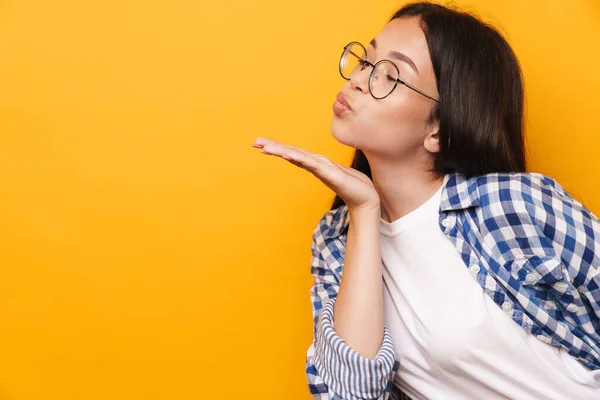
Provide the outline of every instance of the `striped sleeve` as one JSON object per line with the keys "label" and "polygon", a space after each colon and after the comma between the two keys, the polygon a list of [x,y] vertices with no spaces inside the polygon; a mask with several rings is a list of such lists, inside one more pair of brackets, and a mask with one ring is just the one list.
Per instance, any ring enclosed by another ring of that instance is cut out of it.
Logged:
{"label": "striped sleeve", "polygon": [[375,358],[371,359],[364,357],[347,345],[335,331],[333,325],[333,310],[339,287],[343,264],[344,246],[338,237],[326,238],[322,233],[327,229],[325,216],[316,228],[311,247],[312,256],[311,265],[311,272],[314,278],[314,284],[310,291],[311,297],[314,328],[314,340],[307,352],[306,363],[306,371],[309,389],[312,397],[319,400],[390,399],[393,389],[393,381],[400,363],[395,359],[395,350],[390,334],[385,326],[381,346]]}

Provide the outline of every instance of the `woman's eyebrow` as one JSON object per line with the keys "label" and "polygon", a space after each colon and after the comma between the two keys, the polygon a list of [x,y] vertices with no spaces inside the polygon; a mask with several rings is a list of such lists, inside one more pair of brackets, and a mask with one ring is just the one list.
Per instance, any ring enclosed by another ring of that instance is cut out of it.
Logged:
{"label": "woman's eyebrow", "polygon": [[[402,61],[406,63],[419,75],[418,69],[417,68],[415,64],[408,56],[403,53],[395,51],[390,51],[388,54],[389,57]],[[377,43],[375,39],[371,40],[370,45],[375,49],[377,49]]]}

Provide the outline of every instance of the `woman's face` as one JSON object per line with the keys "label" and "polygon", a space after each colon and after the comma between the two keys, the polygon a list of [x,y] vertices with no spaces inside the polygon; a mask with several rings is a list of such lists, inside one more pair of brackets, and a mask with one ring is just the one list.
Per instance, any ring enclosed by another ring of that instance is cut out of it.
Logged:
{"label": "woman's face", "polygon": [[[341,93],[352,109],[337,115],[340,109],[338,104],[332,120],[331,129],[332,134],[339,142],[364,151],[368,155],[376,155],[397,160],[413,158],[419,154],[426,154],[437,151],[437,121],[433,125],[428,123],[431,112],[436,102],[399,83],[392,93],[384,99],[378,100],[369,94],[368,82],[372,67],[367,67],[362,70],[355,70],[343,87]],[[394,19],[383,29],[367,47],[367,60],[373,64],[382,59],[388,59],[395,63],[403,80],[432,97],[439,99],[436,81],[425,36],[417,18],[412,17]],[[399,59],[393,53],[401,53],[410,59],[409,63]]]}

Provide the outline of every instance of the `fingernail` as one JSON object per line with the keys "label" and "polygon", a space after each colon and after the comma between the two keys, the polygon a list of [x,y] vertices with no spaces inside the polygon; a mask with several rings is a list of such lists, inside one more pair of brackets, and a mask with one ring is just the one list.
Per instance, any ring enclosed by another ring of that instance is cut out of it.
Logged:
{"label": "fingernail", "polygon": [[258,144],[252,144],[252,147],[259,148],[265,147],[263,146],[265,145]]}
{"label": "fingernail", "polygon": [[283,159],[290,161],[293,159],[287,156],[282,156]]}

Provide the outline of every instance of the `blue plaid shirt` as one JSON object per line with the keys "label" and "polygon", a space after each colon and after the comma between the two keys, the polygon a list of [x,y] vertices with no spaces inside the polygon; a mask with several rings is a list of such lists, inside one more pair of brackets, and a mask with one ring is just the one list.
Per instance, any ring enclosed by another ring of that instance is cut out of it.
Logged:
{"label": "blue plaid shirt", "polygon": [[[476,273],[476,281],[498,306],[525,330],[544,342],[561,347],[588,368],[600,369],[600,220],[583,205],[572,197],[554,179],[542,174],[530,173],[494,173],[467,179],[459,174],[445,175],[439,211],[439,227],[454,244],[466,266]],[[393,381],[401,360],[396,360],[394,344],[385,326],[380,350],[374,359],[365,358],[346,344],[333,328],[333,309],[342,276],[349,219],[347,206],[326,212],[315,228],[311,248],[312,254],[311,269],[314,279],[311,295],[314,324],[314,340],[307,352],[306,371],[310,391],[315,399],[394,399],[399,397]]]}

